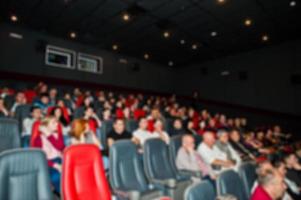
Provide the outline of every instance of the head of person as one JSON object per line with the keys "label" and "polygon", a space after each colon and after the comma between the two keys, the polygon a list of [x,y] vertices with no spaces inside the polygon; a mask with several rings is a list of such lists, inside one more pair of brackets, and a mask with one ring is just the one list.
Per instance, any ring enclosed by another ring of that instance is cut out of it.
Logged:
{"label": "head of person", "polygon": [[49,92],[49,96],[51,99],[56,98],[57,94],[57,89],[55,88],[51,88]]}
{"label": "head of person", "polygon": [[16,94],[15,101],[18,103],[26,103],[24,102],[26,98],[23,92],[19,92]]}
{"label": "head of person", "polygon": [[144,130],[146,130],[148,126],[148,122],[146,118],[140,118],[139,121],[139,129]]}
{"label": "head of person", "polygon": [[240,140],[240,135],[238,130],[235,129],[231,130],[230,135],[229,134],[231,141],[235,142],[239,142]]}
{"label": "head of person", "polygon": [[295,154],[293,153],[289,153],[291,154],[286,155],[284,159],[285,163],[287,167],[292,167],[297,164],[298,164],[298,160]]}
{"label": "head of person", "polygon": [[85,108],[85,113],[84,111],[85,118],[91,118],[94,114],[94,109],[93,108],[88,106],[88,107]]}
{"label": "head of person", "polygon": [[79,140],[82,135],[89,131],[89,124],[87,120],[83,119],[75,119],[72,123],[70,132],[70,136],[75,138]]}
{"label": "head of person", "polygon": [[274,165],[275,170],[277,170],[280,175],[284,177],[286,176],[286,171],[287,173],[286,166],[283,160],[277,160],[273,162],[273,167]]}
{"label": "head of person", "polygon": [[195,140],[193,136],[188,134],[186,134],[182,136],[182,146],[185,150],[190,151],[188,150],[193,150],[195,147]]}
{"label": "head of person", "polygon": [[264,160],[266,161],[263,161],[259,163],[258,164],[256,170],[256,174],[257,172],[258,177],[261,176],[262,176],[268,171],[274,170],[274,168],[272,164],[269,160]]}
{"label": "head of person", "polygon": [[42,93],[40,97],[41,102],[46,105],[49,103],[49,97],[47,93]]}
{"label": "head of person", "polygon": [[88,96],[85,97],[83,102],[84,106],[89,107],[91,106],[92,102],[91,103],[91,98]]}
{"label": "head of person", "polygon": [[159,108],[155,107],[156,108],[153,108],[151,112],[151,117],[152,115],[153,119],[159,119],[161,116]]}
{"label": "head of person", "polygon": [[31,115],[33,119],[37,119],[35,120],[41,119],[42,115],[42,110],[39,108],[41,107],[33,106],[30,111],[31,111]]}
{"label": "head of person", "polygon": [[55,116],[58,120],[62,117],[62,111],[60,107],[53,107],[55,108],[51,111],[51,115]]}
{"label": "head of person", "polygon": [[41,125],[41,126],[45,128],[45,130],[46,128],[48,132],[52,133],[57,132],[58,126],[58,120],[53,116],[48,116],[49,117],[45,117],[43,120],[42,118]]}
{"label": "head of person", "polygon": [[228,131],[227,131],[223,129],[224,130],[219,130],[217,133],[218,139],[221,143],[226,144],[227,144],[229,140],[229,136]]}
{"label": "head of person", "polygon": [[194,122],[193,121],[189,121],[187,124],[187,129],[193,129],[194,127]]}
{"label": "head of person", "polygon": [[258,177],[258,181],[259,185],[263,187],[264,189],[269,195],[273,200],[276,200],[281,198],[286,190],[286,186],[284,181],[284,177],[276,170],[267,170],[266,173]]}
{"label": "head of person", "polygon": [[183,125],[181,119],[178,118],[174,120],[173,125],[174,129],[178,130],[182,129]]}
{"label": "head of person", "polygon": [[164,125],[162,120],[161,119],[157,119],[154,124],[154,127],[155,131],[162,132],[160,131],[164,131]]}
{"label": "head of person", "polygon": [[215,143],[216,140],[215,139],[214,133],[210,131],[206,131],[203,135],[203,142],[211,148]]}
{"label": "head of person", "polygon": [[103,120],[109,120],[111,117],[111,110],[109,109],[105,109],[102,114],[103,114]]}
{"label": "head of person", "polygon": [[113,126],[115,132],[121,134],[125,131],[125,124],[123,119],[115,119]]}

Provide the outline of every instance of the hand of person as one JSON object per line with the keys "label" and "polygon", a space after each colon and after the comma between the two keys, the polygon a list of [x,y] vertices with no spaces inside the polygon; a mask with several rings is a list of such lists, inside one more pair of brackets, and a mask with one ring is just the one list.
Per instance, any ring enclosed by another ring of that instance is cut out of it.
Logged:
{"label": "hand of person", "polygon": [[62,166],[61,165],[56,163],[56,165],[55,163],[53,167],[61,173],[62,169]]}

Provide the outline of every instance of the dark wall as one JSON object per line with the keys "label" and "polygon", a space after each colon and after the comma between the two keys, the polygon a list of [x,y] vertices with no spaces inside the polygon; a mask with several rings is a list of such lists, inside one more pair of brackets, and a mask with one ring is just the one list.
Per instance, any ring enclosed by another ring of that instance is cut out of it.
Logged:
{"label": "dark wall", "polygon": [[[191,66],[176,70],[177,91],[182,94],[191,94],[195,90],[199,92],[201,97],[206,99],[264,109],[274,111],[301,115],[301,85],[292,85],[291,78],[291,74],[301,74],[301,41],[294,41],[274,46],[269,46],[262,49],[236,55],[217,60]],[[225,77],[220,74],[224,71],[231,73]],[[240,80],[239,75],[244,79]]]}
{"label": "dark wall", "polygon": [[[123,56],[107,51],[80,44],[73,41],[60,39],[44,34],[5,24],[0,24],[0,70],[10,71],[29,74],[38,75],[67,79],[92,82],[96,83],[141,89],[163,92],[171,92],[172,70],[166,67],[127,57]],[[37,51],[38,40],[43,40],[52,45],[53,45],[74,50],[78,52],[88,53],[93,55],[102,56],[104,65],[102,75],[85,72],[80,71],[48,66],[44,65],[44,53]],[[119,58],[126,58],[131,63],[137,62],[140,63],[140,72],[134,72],[129,69],[131,64],[127,65],[119,63]],[[20,40],[8,37],[10,32],[18,33],[23,35],[23,39]]]}

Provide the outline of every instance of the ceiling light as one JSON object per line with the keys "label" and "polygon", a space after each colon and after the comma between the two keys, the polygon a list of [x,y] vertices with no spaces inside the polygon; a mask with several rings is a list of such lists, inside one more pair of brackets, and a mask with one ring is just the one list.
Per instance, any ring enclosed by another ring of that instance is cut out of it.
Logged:
{"label": "ceiling light", "polygon": [[249,18],[247,18],[247,20],[246,18],[244,22],[245,26],[251,26],[252,24],[252,20]]}
{"label": "ceiling light", "polygon": [[77,36],[78,35],[74,32],[70,32],[70,38],[75,39]]}
{"label": "ceiling light", "polygon": [[170,37],[170,33],[168,31],[164,31],[163,35],[165,38],[169,38]]}
{"label": "ceiling light", "polygon": [[291,7],[295,7],[296,5],[296,1],[291,1],[290,4]]}
{"label": "ceiling light", "polygon": [[17,22],[18,21],[18,17],[16,15],[12,15],[11,14],[10,19],[12,22]]}
{"label": "ceiling light", "polygon": [[173,66],[174,65],[173,61],[169,61],[168,64],[169,66]]}
{"label": "ceiling light", "polygon": [[265,33],[262,37],[262,41],[263,41],[265,42],[269,40],[269,36],[266,34]]}
{"label": "ceiling light", "polygon": [[122,17],[123,20],[125,21],[129,21],[130,19],[130,15],[128,13],[124,13]]}
{"label": "ceiling light", "polygon": [[144,55],[144,59],[147,60],[149,59],[149,54],[145,53]]}
{"label": "ceiling light", "polygon": [[197,44],[193,44],[192,47],[193,50],[196,50],[198,48]]}
{"label": "ceiling light", "polygon": [[112,47],[113,50],[118,50],[118,45],[116,44],[115,43]]}
{"label": "ceiling light", "polygon": [[181,41],[180,39],[180,44],[183,44],[181,45],[185,44],[186,41],[183,39]]}
{"label": "ceiling light", "polygon": [[211,34],[212,38],[213,37],[217,36],[217,32],[216,31],[212,31]]}
{"label": "ceiling light", "polygon": [[217,3],[220,4],[224,4],[226,0],[217,0]]}

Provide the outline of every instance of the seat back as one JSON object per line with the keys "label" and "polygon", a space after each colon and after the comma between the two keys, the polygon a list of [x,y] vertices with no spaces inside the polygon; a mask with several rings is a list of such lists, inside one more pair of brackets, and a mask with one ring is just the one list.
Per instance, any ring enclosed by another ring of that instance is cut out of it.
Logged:
{"label": "seat back", "polygon": [[100,140],[103,147],[103,149],[107,149],[108,148],[107,141],[107,136],[110,131],[112,131],[113,127],[113,120],[106,120],[108,121],[103,121],[101,127],[96,130],[96,134],[97,136]]}
{"label": "seat back", "polygon": [[142,192],[148,190],[148,184],[146,180],[142,164],[140,160],[139,161],[139,156],[135,144],[129,140],[119,140],[112,145],[110,149],[110,178],[111,186],[115,189],[123,191],[136,190]]}
{"label": "seat back", "polygon": [[223,172],[222,172],[217,179],[217,189],[218,195],[222,195],[229,194],[236,196],[239,200],[246,200],[248,199],[245,191],[245,188],[241,179],[238,174],[238,173],[232,170],[227,170]]}
{"label": "seat back", "polygon": [[216,196],[214,188],[212,184],[208,181],[203,181],[199,183],[191,186],[186,189],[185,192],[184,196],[185,200],[215,200],[216,198]]}
{"label": "seat back", "polygon": [[11,149],[18,148],[21,146],[20,135],[18,129],[18,121],[14,119],[2,118],[0,120],[0,152]]}
{"label": "seat back", "polygon": [[202,140],[202,136],[198,135],[194,135],[195,143],[195,147],[198,147],[200,143],[201,143],[203,139]]}
{"label": "seat back", "polygon": [[134,132],[138,127],[138,122],[136,120],[132,119],[128,119],[128,121],[127,119],[125,124],[126,126],[126,130],[130,133]]}
{"label": "seat back", "polygon": [[69,147],[64,151],[62,173],[62,195],[64,200],[110,200],[111,196],[109,186],[107,182],[103,165],[101,158],[101,153],[96,145],[88,144],[84,144],[80,145],[74,145]]}
{"label": "seat back", "polygon": [[241,178],[248,198],[249,197],[251,196],[251,192],[253,185],[257,178],[256,169],[256,167],[254,163],[248,162],[247,163],[243,163],[239,168],[239,171],[238,171]]}
{"label": "seat back", "polygon": [[144,144],[144,164],[145,172],[150,181],[152,179],[157,179],[161,180],[166,179],[176,179],[176,174],[172,167],[170,163],[169,153],[168,148],[164,141],[160,139],[148,139]]}
{"label": "seat back", "polygon": [[182,141],[182,136],[180,135],[175,136],[171,137],[169,145],[170,161],[170,162],[172,166],[175,171],[178,171],[176,166],[176,162],[174,161],[176,161],[177,153],[180,147],[181,147]]}
{"label": "seat back", "polygon": [[47,163],[45,155],[42,151],[38,150],[26,150],[18,149],[4,152],[0,155],[0,199],[7,200],[42,200],[52,200],[53,198],[52,194]]}

